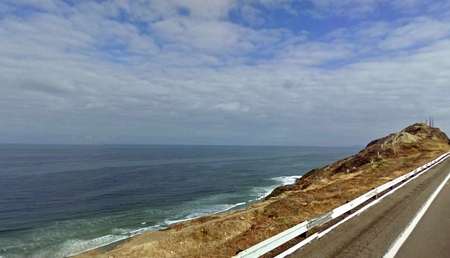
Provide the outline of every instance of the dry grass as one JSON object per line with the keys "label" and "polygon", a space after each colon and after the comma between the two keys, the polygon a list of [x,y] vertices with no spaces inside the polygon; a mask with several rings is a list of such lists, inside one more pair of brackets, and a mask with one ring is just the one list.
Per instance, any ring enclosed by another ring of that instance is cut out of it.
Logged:
{"label": "dry grass", "polygon": [[[419,143],[398,143],[395,152],[391,149],[386,149],[383,155],[377,155],[374,162],[367,162],[367,155],[374,155],[368,146],[367,151],[340,161],[321,169],[315,170],[305,177],[304,182],[297,182],[302,188],[292,189],[262,202],[256,204],[245,210],[204,217],[177,225],[160,232],[150,232],[137,236],[106,254],[85,254],[77,257],[133,257],[229,257],[295,225],[313,217],[323,214],[357,197],[374,188],[414,169],[432,160],[450,149],[448,144],[444,142],[437,142],[432,139],[426,139]],[[351,164],[352,171],[347,174],[343,168],[344,164]],[[307,185],[304,189],[302,184]]]}

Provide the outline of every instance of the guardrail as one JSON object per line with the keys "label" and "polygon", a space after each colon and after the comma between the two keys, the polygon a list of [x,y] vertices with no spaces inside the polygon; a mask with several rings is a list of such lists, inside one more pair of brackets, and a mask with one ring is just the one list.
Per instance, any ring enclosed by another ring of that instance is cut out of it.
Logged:
{"label": "guardrail", "polygon": [[[346,213],[379,194],[409,178],[428,168],[437,164],[449,156],[450,152],[448,152],[440,156],[434,160],[410,172],[399,177],[376,188],[337,208],[336,208],[329,212],[317,217],[312,218],[297,225],[274,236],[241,252],[232,258],[256,258],[276,248],[298,236],[317,226],[320,226]],[[316,234],[315,237],[311,238],[308,242],[318,236]]]}

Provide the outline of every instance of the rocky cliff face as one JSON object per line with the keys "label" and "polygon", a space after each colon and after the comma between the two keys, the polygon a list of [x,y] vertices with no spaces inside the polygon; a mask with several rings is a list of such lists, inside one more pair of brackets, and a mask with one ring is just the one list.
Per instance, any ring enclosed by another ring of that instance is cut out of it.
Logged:
{"label": "rocky cliff face", "polygon": [[445,133],[438,128],[431,127],[423,123],[417,123],[407,127],[400,131],[372,141],[362,150],[358,154],[345,158],[325,167],[311,170],[301,178],[293,185],[283,186],[276,189],[265,199],[269,199],[287,191],[300,190],[306,189],[315,182],[339,173],[352,173],[360,171],[373,163],[375,166],[382,166],[393,160],[404,157],[417,156],[424,152],[437,151],[441,151],[446,149],[450,149],[450,140]]}
{"label": "rocky cliff face", "polygon": [[418,142],[424,140],[430,140],[439,143],[450,144],[449,139],[446,134],[442,132],[439,128],[431,127],[423,123],[418,123],[409,126],[397,133],[390,134],[390,135],[373,141],[368,144],[367,147],[370,147],[374,145],[392,145],[398,143],[411,143]]}

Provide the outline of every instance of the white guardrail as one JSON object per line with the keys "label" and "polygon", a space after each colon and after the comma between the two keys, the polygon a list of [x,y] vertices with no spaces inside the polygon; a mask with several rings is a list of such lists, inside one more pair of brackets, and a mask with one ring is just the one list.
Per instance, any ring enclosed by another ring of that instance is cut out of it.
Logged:
{"label": "white guardrail", "polygon": [[[382,185],[339,207],[327,213],[317,217],[312,218],[297,225],[274,236],[239,253],[232,258],[256,258],[276,248],[298,236],[317,226],[320,226],[346,213],[370,199],[390,188],[413,176],[426,169],[439,163],[449,156],[450,152],[448,152],[440,156],[434,160],[412,171]],[[303,240],[308,242],[317,237],[317,233],[312,238]]]}

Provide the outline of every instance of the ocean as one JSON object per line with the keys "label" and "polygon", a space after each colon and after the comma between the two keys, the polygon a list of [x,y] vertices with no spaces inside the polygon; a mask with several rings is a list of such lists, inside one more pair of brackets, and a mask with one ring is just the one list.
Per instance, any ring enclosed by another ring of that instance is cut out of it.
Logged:
{"label": "ocean", "polygon": [[94,145],[90,146],[70,145],[0,145],[0,258],[52,257],[56,258],[69,256],[100,247],[144,232],[166,228],[171,225],[205,215],[245,208],[261,200],[278,186],[292,183],[311,169],[321,167],[358,152],[358,147],[264,147],[242,146],[185,146],[163,145]]}

